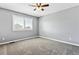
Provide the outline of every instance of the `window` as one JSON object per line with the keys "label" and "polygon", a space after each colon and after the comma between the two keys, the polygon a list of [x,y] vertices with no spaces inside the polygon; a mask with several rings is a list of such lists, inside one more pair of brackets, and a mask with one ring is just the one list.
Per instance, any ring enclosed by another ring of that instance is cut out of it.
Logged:
{"label": "window", "polygon": [[25,26],[24,26],[26,30],[32,30],[32,19],[34,18],[26,17],[25,16],[25,20],[24,23],[25,21]]}
{"label": "window", "polygon": [[14,31],[27,30],[32,30],[32,27],[33,23],[32,25],[33,20],[32,22],[33,18],[31,17],[26,16],[26,17],[18,15],[13,15],[13,31]]}

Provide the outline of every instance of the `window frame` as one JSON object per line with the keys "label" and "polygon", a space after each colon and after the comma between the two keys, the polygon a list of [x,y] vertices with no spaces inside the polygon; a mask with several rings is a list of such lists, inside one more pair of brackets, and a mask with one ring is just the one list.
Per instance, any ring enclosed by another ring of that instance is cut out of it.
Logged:
{"label": "window frame", "polygon": [[[33,29],[33,20],[34,18],[32,16],[28,16],[24,15],[26,16],[14,14],[12,16],[12,30],[15,31],[32,31]],[[13,16],[19,16],[23,17],[23,21],[24,23],[23,22],[24,28],[20,30],[15,30],[14,27],[14,20]],[[31,17],[32,19],[31,18],[32,22],[30,23],[32,23],[31,27],[32,25],[32,28],[30,29],[25,29],[25,18],[27,17]]]}

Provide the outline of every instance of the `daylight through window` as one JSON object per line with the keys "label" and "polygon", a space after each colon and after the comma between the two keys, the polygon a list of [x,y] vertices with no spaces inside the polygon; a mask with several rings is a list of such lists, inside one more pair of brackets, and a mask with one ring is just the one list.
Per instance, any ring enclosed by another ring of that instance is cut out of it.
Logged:
{"label": "daylight through window", "polygon": [[14,31],[27,30],[32,30],[32,27],[33,23],[32,25],[33,19],[33,17],[26,16],[14,15],[13,16],[13,31]]}

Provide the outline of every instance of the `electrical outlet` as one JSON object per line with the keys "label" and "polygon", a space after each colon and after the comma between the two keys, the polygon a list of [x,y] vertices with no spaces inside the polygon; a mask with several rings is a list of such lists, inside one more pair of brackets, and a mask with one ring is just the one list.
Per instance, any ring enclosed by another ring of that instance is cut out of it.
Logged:
{"label": "electrical outlet", "polygon": [[4,36],[3,38],[2,36],[2,40],[5,40]]}

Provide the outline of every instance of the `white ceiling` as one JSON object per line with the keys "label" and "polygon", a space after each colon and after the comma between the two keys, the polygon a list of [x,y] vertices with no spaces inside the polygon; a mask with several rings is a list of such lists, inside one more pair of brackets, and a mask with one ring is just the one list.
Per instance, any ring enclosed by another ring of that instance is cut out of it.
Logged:
{"label": "white ceiling", "polygon": [[0,3],[0,7],[12,10],[23,13],[30,15],[37,16],[38,17],[43,16],[56,12],[69,8],[74,7],[79,5],[78,3],[51,3],[50,2],[49,7],[45,7],[44,9],[46,10],[42,11],[39,10],[35,11],[33,10],[34,8],[28,5],[32,3]]}

